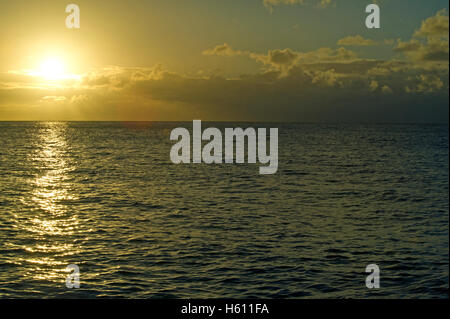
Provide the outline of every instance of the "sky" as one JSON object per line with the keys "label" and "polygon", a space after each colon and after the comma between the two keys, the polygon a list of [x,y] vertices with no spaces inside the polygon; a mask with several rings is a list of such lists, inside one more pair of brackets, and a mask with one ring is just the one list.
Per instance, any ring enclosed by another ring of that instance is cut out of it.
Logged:
{"label": "sky", "polygon": [[367,0],[143,0],[129,1],[107,0],[72,1],[80,7],[80,29],[68,29],[65,24],[67,2],[58,0],[1,0],[0,5],[0,120],[189,121],[195,119],[221,121],[365,122],[425,123],[448,123],[449,30],[448,1],[434,0],[377,0],[381,13],[381,29],[367,29],[365,25]]}

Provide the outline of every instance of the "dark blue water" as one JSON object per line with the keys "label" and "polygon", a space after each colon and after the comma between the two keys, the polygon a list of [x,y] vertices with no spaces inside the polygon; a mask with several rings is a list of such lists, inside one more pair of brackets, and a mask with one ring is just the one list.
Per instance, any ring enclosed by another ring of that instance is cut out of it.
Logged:
{"label": "dark blue water", "polygon": [[[220,165],[194,164],[174,165],[169,160],[171,129],[178,126],[191,127],[192,123],[86,123],[0,122],[0,297],[129,297],[146,298],[167,297],[367,298],[448,298],[449,241],[448,152],[448,125],[346,125],[262,124],[258,126],[279,127],[279,169],[276,175],[258,175],[259,164]],[[376,263],[381,268],[381,289],[371,291],[365,287],[366,265]],[[70,264],[80,265],[81,288],[70,290],[65,287],[66,267]],[[204,127],[246,127],[259,125],[230,123],[212,124],[202,123]]]}

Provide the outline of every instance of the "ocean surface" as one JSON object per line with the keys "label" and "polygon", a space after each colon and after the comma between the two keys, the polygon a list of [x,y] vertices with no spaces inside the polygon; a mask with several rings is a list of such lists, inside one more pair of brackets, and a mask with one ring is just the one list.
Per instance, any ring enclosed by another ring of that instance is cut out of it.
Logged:
{"label": "ocean surface", "polygon": [[[48,122],[0,122],[0,298],[75,298],[112,297],[135,298],[448,298],[449,276],[449,125],[354,125],[242,123],[202,123],[204,127],[279,127],[279,167],[276,175],[259,175],[259,164],[172,164],[169,155],[173,142],[169,140],[171,129],[181,126],[192,130],[192,123]],[[66,267],[69,263],[80,266],[80,289],[67,289],[66,284]],[[366,289],[366,267],[376,263],[380,269],[380,289]]]}

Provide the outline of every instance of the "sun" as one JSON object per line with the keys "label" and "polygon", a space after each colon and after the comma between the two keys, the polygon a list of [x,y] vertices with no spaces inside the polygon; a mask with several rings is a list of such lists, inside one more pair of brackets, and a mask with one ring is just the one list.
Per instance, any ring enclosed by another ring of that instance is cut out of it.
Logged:
{"label": "sun", "polygon": [[45,78],[50,80],[54,80],[61,79],[65,77],[65,69],[64,64],[62,60],[58,58],[48,58],[43,61],[42,62],[40,66],[40,75]]}

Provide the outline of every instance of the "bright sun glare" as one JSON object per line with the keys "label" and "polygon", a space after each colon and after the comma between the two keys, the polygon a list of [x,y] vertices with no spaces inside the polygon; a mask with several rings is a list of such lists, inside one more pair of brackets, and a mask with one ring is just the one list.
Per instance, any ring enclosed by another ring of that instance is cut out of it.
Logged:
{"label": "bright sun glare", "polygon": [[41,63],[40,70],[40,72],[43,77],[49,79],[54,80],[63,78],[65,75],[64,65],[62,61],[60,59],[54,58],[50,58],[45,60]]}

